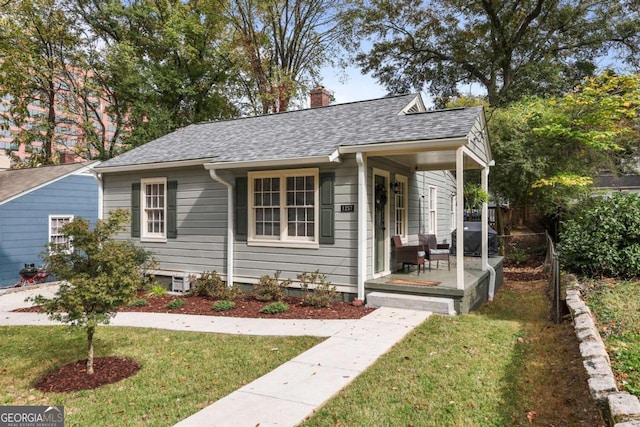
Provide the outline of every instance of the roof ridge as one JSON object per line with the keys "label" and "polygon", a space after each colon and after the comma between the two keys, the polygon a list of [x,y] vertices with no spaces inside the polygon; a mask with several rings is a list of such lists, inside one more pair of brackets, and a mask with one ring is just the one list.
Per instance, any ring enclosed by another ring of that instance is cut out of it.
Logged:
{"label": "roof ridge", "polygon": [[409,93],[405,94],[400,94],[385,96],[377,98],[364,100],[351,101],[343,103],[322,106],[311,108],[312,107],[295,110],[288,110],[286,111],[268,114],[262,114],[250,116],[236,117],[220,120],[211,120],[194,123],[187,126],[204,125],[219,123],[253,119],[268,117],[273,117],[305,112],[314,111],[345,106],[348,106],[356,104],[369,103],[380,101],[412,96],[418,96],[418,93]]}

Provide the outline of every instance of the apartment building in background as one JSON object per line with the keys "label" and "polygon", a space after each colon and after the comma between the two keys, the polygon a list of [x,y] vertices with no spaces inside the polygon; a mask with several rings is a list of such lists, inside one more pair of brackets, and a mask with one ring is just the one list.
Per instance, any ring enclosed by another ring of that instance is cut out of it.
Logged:
{"label": "apartment building in background", "polygon": [[[61,89],[56,97],[56,108],[57,123],[55,129],[55,145],[52,152],[59,154],[59,163],[71,163],[85,160],[79,155],[80,149],[87,140],[86,131],[82,128],[87,125],[92,126],[100,135],[104,134],[105,141],[110,143],[115,136],[116,126],[113,120],[106,111],[110,104],[105,99],[97,97],[90,97],[87,101],[76,95],[65,82],[58,82]],[[16,135],[23,129],[32,129],[37,123],[41,122],[40,117],[47,115],[47,109],[37,101],[28,105],[29,117],[22,126],[18,126],[9,113],[10,107],[11,95],[6,95],[0,99],[0,154],[9,152],[22,160],[26,159],[30,155],[24,144],[19,144],[16,139]],[[77,79],[74,84],[80,86],[82,81],[87,78],[86,74],[73,73]],[[35,141],[31,146],[36,149],[40,148],[42,144]]]}

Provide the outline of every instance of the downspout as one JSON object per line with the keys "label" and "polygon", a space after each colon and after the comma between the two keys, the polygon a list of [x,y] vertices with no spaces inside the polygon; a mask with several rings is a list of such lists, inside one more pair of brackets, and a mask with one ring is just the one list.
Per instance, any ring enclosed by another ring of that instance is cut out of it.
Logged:
{"label": "downspout", "polygon": [[104,193],[103,178],[101,173],[94,173],[94,176],[98,182],[98,213],[97,218],[100,219],[104,219],[103,209],[104,207]]}
{"label": "downspout", "polygon": [[215,169],[209,169],[210,175],[214,180],[219,182],[227,187],[228,196],[227,217],[227,264],[226,268],[227,280],[227,286],[232,288],[234,281],[234,202],[234,186],[231,174],[230,174],[223,178]]}
{"label": "downspout", "polygon": [[366,277],[367,267],[367,197],[366,174],[366,160],[362,152],[356,152],[356,160],[358,167],[358,272],[357,285],[358,299],[364,301],[365,293],[364,285]]}
{"label": "downspout", "polygon": [[[482,271],[489,271],[490,275],[490,280],[488,292],[488,300],[492,301],[495,293],[496,273],[494,268],[488,263],[488,202],[484,201],[482,205],[481,223],[482,225]],[[489,164],[482,170],[481,179],[481,186],[482,190],[488,193],[488,188]]]}

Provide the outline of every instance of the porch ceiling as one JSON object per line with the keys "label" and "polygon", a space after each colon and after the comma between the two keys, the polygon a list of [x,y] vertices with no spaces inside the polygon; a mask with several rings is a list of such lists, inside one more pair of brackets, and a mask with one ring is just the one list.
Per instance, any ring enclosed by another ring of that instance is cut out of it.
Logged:
{"label": "porch ceiling", "polygon": [[[441,151],[427,151],[394,155],[387,155],[386,157],[398,163],[405,165],[414,170],[420,171],[437,170],[456,170],[456,150],[443,150]],[[464,169],[482,169],[484,166],[477,164],[471,157],[464,156],[463,165]]]}

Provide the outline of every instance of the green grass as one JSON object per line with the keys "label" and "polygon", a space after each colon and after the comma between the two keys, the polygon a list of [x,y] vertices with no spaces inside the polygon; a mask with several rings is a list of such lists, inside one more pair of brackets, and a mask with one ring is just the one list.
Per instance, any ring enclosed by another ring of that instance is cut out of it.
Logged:
{"label": "green grass", "polygon": [[224,396],[279,366],[322,340],[314,337],[265,337],[241,336],[131,328],[100,328],[96,336],[96,357],[117,355],[137,360],[143,366],[137,374],[120,382],[96,389],[65,394],[51,393],[44,394],[34,389],[33,384],[45,373],[69,362],[86,358],[86,339],[82,332],[64,327],[0,327],[0,359],[2,363],[0,379],[0,405],[65,405],[66,426],[115,425],[140,426],[169,426],[201,409]]}
{"label": "green grass", "polygon": [[595,315],[600,332],[603,337],[612,362],[612,366],[617,375],[620,385],[640,398],[640,282],[600,282],[593,285],[588,296],[588,303]]}
{"label": "green grass", "polygon": [[[590,412],[583,415],[575,411],[576,405],[588,412],[590,400],[583,371],[582,377],[559,363],[576,359],[571,354],[578,347],[569,324],[555,328],[547,319],[547,302],[542,291],[544,283],[533,286],[526,285],[522,288],[501,290],[494,301],[471,315],[455,317],[433,316],[411,333],[306,422],[304,426],[518,426],[530,426],[529,416],[536,425],[602,425],[592,421],[600,418],[594,405]],[[568,383],[576,378],[584,382],[582,394],[575,385]],[[567,394],[584,401],[568,401]],[[575,363],[578,374],[582,367]]]}

